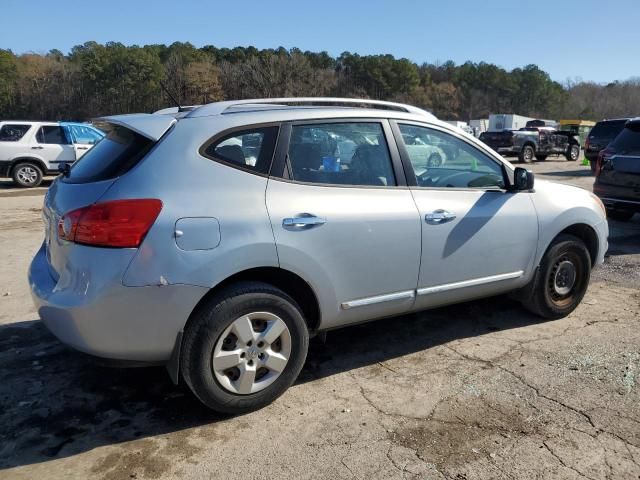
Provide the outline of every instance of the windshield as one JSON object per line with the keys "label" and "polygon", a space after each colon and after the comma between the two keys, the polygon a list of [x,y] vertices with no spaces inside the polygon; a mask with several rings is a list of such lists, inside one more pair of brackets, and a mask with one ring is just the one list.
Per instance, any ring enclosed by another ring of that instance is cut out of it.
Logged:
{"label": "windshield", "polygon": [[606,138],[613,138],[623,129],[625,124],[626,124],[627,120],[619,120],[613,121],[600,122],[594,127],[590,133],[590,136]]}

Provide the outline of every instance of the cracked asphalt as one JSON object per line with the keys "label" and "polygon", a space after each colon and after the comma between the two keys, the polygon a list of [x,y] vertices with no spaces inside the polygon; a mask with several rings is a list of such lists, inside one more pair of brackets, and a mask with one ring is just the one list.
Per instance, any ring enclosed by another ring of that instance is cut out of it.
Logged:
{"label": "cracked asphalt", "polygon": [[[127,479],[207,478],[384,479],[639,479],[640,471],[640,214],[630,223],[611,222],[610,252],[605,265],[594,271],[590,288],[581,306],[568,318],[544,323],[507,298],[498,297],[329,332],[326,343],[314,340],[301,378],[282,398],[263,410],[235,418],[218,416],[204,409],[184,386],[174,387],[162,367],[121,370],[102,367],[61,345],[39,322],[28,293],[26,269],[42,238],[39,211],[43,194],[17,192],[0,183],[0,247],[5,259],[0,265],[0,479],[64,478]],[[587,167],[552,159],[532,166],[539,176],[588,188],[592,182]]]}

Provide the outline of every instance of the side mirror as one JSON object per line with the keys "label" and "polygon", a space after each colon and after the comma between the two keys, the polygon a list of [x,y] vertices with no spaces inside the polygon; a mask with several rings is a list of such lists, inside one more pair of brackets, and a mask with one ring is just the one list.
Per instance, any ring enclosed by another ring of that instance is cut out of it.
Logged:
{"label": "side mirror", "polygon": [[514,177],[513,190],[518,191],[528,191],[533,189],[534,185],[534,175],[532,171],[520,167],[516,167],[514,173]]}

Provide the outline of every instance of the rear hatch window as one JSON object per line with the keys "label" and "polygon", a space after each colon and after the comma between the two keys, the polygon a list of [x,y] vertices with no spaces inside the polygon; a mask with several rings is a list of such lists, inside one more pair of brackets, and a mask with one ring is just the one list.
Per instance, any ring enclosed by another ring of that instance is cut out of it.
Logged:
{"label": "rear hatch window", "polygon": [[111,124],[101,124],[100,128],[108,134],[101,140],[79,160],[73,164],[68,177],[63,178],[64,183],[91,183],[115,178],[124,174],[136,165],[154,145],[153,141],[126,128]]}
{"label": "rear hatch window", "polygon": [[620,120],[618,121],[612,121],[600,122],[596,124],[590,132],[589,136],[601,138],[605,138],[612,139],[617,136],[624,127],[627,121],[628,120]]}
{"label": "rear hatch window", "polygon": [[634,123],[632,124],[628,124],[617,137],[611,146],[615,151],[616,153],[626,155],[640,155],[640,123]]}

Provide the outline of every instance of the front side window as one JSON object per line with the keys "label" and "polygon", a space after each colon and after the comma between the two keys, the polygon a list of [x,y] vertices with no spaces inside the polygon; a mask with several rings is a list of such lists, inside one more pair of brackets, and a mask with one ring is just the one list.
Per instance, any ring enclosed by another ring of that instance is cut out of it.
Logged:
{"label": "front side window", "polygon": [[23,137],[32,126],[28,125],[4,124],[0,129],[0,141],[18,141],[23,138]]}
{"label": "front side window", "polygon": [[224,162],[236,167],[264,174],[269,172],[278,133],[278,126],[271,126],[234,132],[219,139],[205,147],[202,153],[206,157]]}
{"label": "front side window", "polygon": [[36,139],[38,143],[45,144],[68,144],[70,143],[62,126],[42,126],[38,131],[36,135]]}
{"label": "front side window", "polygon": [[452,135],[436,130],[424,127],[400,123],[399,127],[406,150],[416,178],[417,186],[422,187],[445,188],[505,188],[502,166],[478,149]]}
{"label": "front side window", "polygon": [[90,127],[80,126],[75,125],[70,127],[73,132],[74,139],[76,143],[83,144],[95,144],[104,137],[104,134],[99,133],[98,131]]}
{"label": "front side window", "polygon": [[288,151],[289,170],[293,180],[303,182],[320,184],[366,186],[395,186],[396,182],[389,152],[381,123],[328,123],[326,124],[296,125],[292,127],[291,138]]}

